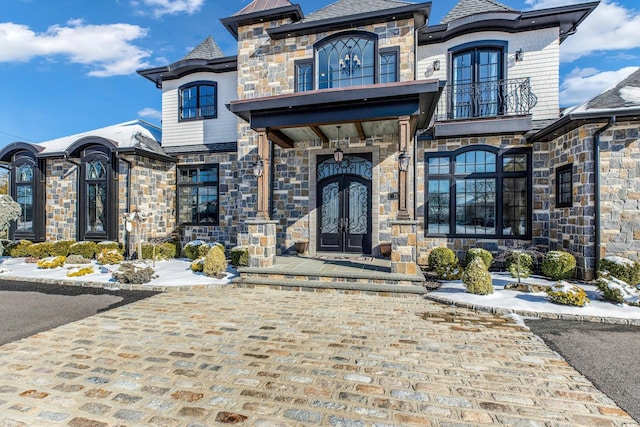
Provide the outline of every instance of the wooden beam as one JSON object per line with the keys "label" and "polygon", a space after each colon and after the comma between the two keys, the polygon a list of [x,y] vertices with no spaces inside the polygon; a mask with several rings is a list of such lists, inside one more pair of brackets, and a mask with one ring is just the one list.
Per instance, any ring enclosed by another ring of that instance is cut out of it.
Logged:
{"label": "wooden beam", "polygon": [[356,128],[360,141],[364,141],[366,138],[366,137],[362,124],[362,122],[355,122],[354,124]]}
{"label": "wooden beam", "polygon": [[329,144],[329,139],[322,131],[318,126],[311,126],[310,128],[318,137],[324,144]]}
{"label": "wooden beam", "polygon": [[293,148],[294,144],[294,141],[282,132],[278,130],[267,130],[268,139],[275,143],[283,148]]}

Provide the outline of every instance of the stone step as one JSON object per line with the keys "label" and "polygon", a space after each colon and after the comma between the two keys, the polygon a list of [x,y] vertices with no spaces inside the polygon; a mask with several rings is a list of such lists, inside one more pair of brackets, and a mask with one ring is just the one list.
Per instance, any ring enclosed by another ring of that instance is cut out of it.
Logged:
{"label": "stone step", "polygon": [[296,280],[262,277],[252,277],[242,276],[232,281],[233,286],[240,288],[269,287],[278,289],[291,290],[321,291],[330,290],[356,292],[391,294],[405,294],[422,295],[428,293],[428,289],[421,284],[410,284],[388,283],[358,282],[336,281],[308,280]]}

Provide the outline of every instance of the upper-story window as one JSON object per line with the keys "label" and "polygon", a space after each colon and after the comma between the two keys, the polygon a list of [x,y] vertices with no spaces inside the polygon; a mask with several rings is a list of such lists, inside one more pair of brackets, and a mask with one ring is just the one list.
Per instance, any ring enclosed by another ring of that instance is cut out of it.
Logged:
{"label": "upper-story window", "polygon": [[489,41],[480,43],[471,43],[451,49],[452,73],[451,79],[452,83],[451,99],[452,109],[451,114],[453,118],[465,118],[495,116],[501,112],[502,106],[502,98],[500,80],[504,78],[504,52],[506,48],[506,42]]}
{"label": "upper-story window", "polygon": [[180,98],[180,120],[207,119],[217,117],[217,82],[200,81],[187,84],[179,88]]}

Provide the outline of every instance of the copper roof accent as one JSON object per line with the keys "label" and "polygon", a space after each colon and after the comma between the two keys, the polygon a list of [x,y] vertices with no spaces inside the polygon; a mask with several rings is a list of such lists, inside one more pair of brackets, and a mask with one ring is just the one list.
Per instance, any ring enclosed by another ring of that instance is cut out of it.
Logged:
{"label": "copper roof accent", "polygon": [[481,13],[492,12],[517,12],[517,11],[494,0],[460,0],[448,14],[441,20],[440,24],[445,24],[457,19]]}
{"label": "copper roof accent", "polygon": [[257,12],[284,7],[291,6],[291,2],[288,0],[254,0],[241,10],[233,15],[234,16],[244,15]]}

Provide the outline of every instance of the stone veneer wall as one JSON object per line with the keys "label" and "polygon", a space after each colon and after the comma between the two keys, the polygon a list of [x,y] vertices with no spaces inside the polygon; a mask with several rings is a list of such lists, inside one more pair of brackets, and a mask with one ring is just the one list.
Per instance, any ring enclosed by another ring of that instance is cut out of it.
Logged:
{"label": "stone veneer wall", "polygon": [[[426,175],[424,158],[425,152],[448,152],[472,145],[481,145],[497,147],[501,149],[531,147],[527,144],[522,135],[505,135],[478,137],[445,138],[430,140],[417,140],[418,166],[416,173],[417,187],[417,218],[419,222],[418,231],[418,249],[417,260],[419,265],[427,265],[429,252],[435,247],[446,246],[454,250],[460,259],[464,259],[467,249],[474,247],[481,247],[486,244],[497,245],[502,247],[507,245],[507,241],[513,241],[513,239],[501,239],[477,237],[469,238],[454,238],[432,237],[425,236],[425,205]],[[547,242],[539,238],[543,236],[543,231],[546,227],[544,223],[539,223],[549,214],[544,212],[542,200],[546,199],[548,184],[545,180],[546,175],[543,170],[542,160],[534,147],[533,168],[533,217],[532,236],[535,243]],[[533,242],[519,239],[515,243],[528,245]]]}
{"label": "stone veneer wall", "polygon": [[[251,189],[256,187],[255,178],[248,168],[238,170],[237,163],[237,152],[226,152],[222,153],[211,153],[185,154],[176,156],[179,160],[178,165],[219,164],[219,226],[185,226],[180,229],[183,244],[193,240],[215,241],[223,244],[228,248],[235,246],[240,223],[245,221],[240,219],[239,212],[248,206],[254,207],[251,203],[252,199],[244,196],[245,193],[250,193]],[[174,202],[173,209],[177,208]]]}
{"label": "stone veneer wall", "polygon": [[45,238],[50,241],[76,239],[78,216],[78,201],[77,182],[79,174],[79,166],[71,163],[62,159],[47,159],[45,172],[46,176],[45,229]]}

